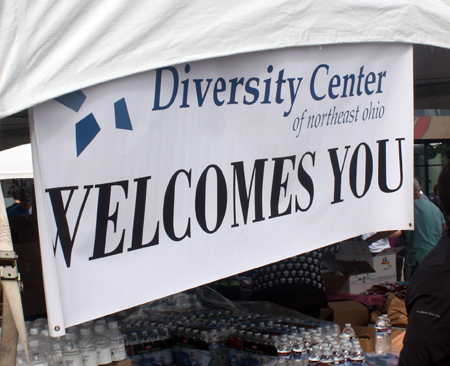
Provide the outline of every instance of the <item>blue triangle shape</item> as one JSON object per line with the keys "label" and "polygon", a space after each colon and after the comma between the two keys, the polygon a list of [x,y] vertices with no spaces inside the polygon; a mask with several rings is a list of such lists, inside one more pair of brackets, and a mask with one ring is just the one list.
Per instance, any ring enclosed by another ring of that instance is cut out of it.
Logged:
{"label": "blue triangle shape", "polygon": [[76,123],[76,138],[77,158],[91,142],[96,136],[100,132],[100,127],[97,122],[93,114],[92,113]]}
{"label": "blue triangle shape", "polygon": [[78,112],[87,97],[85,95],[81,90],[80,90],[73,92],[53,99],[57,100],[56,101],[73,110],[76,112]]}

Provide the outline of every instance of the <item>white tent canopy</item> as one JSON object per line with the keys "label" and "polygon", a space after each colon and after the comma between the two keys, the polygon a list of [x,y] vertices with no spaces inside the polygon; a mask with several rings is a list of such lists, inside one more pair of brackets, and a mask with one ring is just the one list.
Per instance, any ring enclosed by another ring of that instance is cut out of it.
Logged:
{"label": "white tent canopy", "polygon": [[10,179],[33,178],[32,156],[31,153],[31,144],[25,144],[10,149],[4,150],[0,152],[0,180],[6,179]]}
{"label": "white tent canopy", "polygon": [[107,81],[164,66],[197,60],[248,52],[289,47],[345,43],[378,42],[401,42],[450,48],[448,30],[450,7],[440,0],[353,0],[331,1],[318,0],[290,1],[273,0],[253,1],[231,0],[225,2],[135,0],[81,0],[75,1],[31,0],[3,1],[0,8],[0,114],[1,118],[61,95]]}

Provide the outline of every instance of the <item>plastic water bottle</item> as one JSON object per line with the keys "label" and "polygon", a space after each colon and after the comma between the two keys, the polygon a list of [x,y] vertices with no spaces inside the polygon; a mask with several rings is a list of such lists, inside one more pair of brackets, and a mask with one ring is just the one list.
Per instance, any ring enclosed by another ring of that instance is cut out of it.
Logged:
{"label": "plastic water bottle", "polygon": [[44,354],[47,359],[49,366],[60,366],[60,360],[56,358],[52,352],[51,348],[52,344],[52,339],[49,334],[49,330],[47,329],[42,329],[38,337],[39,341],[39,345],[40,349]]}
{"label": "plastic water bottle", "polygon": [[59,366],[63,366],[63,353],[64,343],[63,336],[55,338],[52,338],[50,349],[54,359]]}
{"label": "plastic water bottle", "polygon": [[309,356],[309,365],[316,365],[320,363],[321,357],[321,352],[318,345],[314,345],[312,348],[312,349]]}
{"label": "plastic water bottle", "polygon": [[108,365],[108,366],[112,365],[111,343],[109,339],[105,334],[105,327],[103,323],[95,324],[94,330],[95,328],[94,340],[97,348],[97,352],[98,364],[99,366]]}
{"label": "plastic water bottle", "polygon": [[375,324],[375,335],[376,333],[375,342],[375,353],[378,355],[387,353],[389,350],[389,340],[388,327],[385,320],[383,316],[379,316],[378,319]]}
{"label": "plastic water bottle", "polygon": [[342,350],[342,346],[338,344],[333,344],[333,358],[334,360],[333,364],[336,365],[345,365],[345,358],[344,354]]}
{"label": "plastic water bottle", "polygon": [[297,336],[294,340],[293,345],[293,365],[298,366],[307,366],[309,358],[309,354],[302,337],[301,336]]}
{"label": "plastic water bottle", "polygon": [[333,339],[331,335],[327,336],[325,336],[323,340],[323,346],[326,346],[331,347],[332,345],[332,343],[330,343],[334,340]]}
{"label": "plastic water bottle", "polygon": [[388,338],[387,352],[393,351],[392,350],[392,323],[387,314],[383,314],[383,316],[387,326]]}
{"label": "plastic water bottle", "polygon": [[39,334],[40,332],[40,328],[36,327],[31,327],[28,334],[28,338],[27,336],[29,342],[36,339],[36,340],[40,340]]}
{"label": "plastic water bottle", "polygon": [[79,327],[77,326],[71,326],[73,327],[66,328],[66,334],[69,333],[71,333],[75,335],[75,343],[78,340],[79,336]]}
{"label": "plastic water bottle", "polygon": [[207,342],[209,347],[209,351],[213,360],[214,364],[220,366],[224,366],[229,364],[228,346],[227,345],[228,334],[227,334],[221,330],[220,332],[216,329],[211,329],[208,335]]}
{"label": "plastic water bottle", "polygon": [[366,366],[365,358],[365,354],[358,341],[355,340],[353,343],[353,348],[350,354],[350,361],[353,366]]}
{"label": "plastic water bottle", "polygon": [[279,341],[276,345],[277,352],[278,356],[278,360],[279,364],[287,365],[290,363],[292,352],[292,346],[288,339],[287,335],[283,334],[285,335],[282,335]]}
{"label": "plastic water bottle", "polygon": [[321,365],[330,365],[334,363],[334,357],[332,352],[329,346],[324,346],[321,353],[320,362]]}
{"label": "plastic water bottle", "polygon": [[80,328],[80,335],[79,344],[81,352],[83,366],[98,366],[98,361],[96,344],[92,335],[90,328]]}
{"label": "plastic water bottle", "polygon": [[332,330],[331,334],[334,335],[336,332],[337,336],[340,334],[341,334],[340,328],[338,324],[334,323],[333,322],[331,326]]}
{"label": "plastic water bottle", "polygon": [[313,346],[313,341],[309,333],[306,333],[304,336],[304,343],[306,348],[307,348],[309,354],[312,350]]}
{"label": "plastic water bottle", "polygon": [[42,329],[40,332],[39,336],[40,344],[45,346],[48,350],[50,348],[51,340],[48,329]]}
{"label": "plastic water bottle", "polygon": [[71,333],[67,333],[65,336],[66,341],[64,345],[63,352],[63,364],[66,366],[83,366],[81,351],[79,347],[75,341],[75,334]]}
{"label": "plastic water bottle", "polygon": [[39,348],[39,341],[38,339],[34,339],[30,341],[29,342],[29,353],[30,361],[32,366],[49,366],[48,363],[47,359],[45,355]]}
{"label": "plastic water bottle", "polygon": [[17,347],[16,366],[27,366],[28,364],[27,358],[25,353],[23,344],[20,342],[19,342]]}
{"label": "plastic water bottle", "polygon": [[40,321],[33,321],[32,323],[32,327],[30,328],[30,332],[32,328],[37,329],[38,335],[40,332],[44,327],[42,322]]}
{"label": "plastic water bottle", "polygon": [[111,341],[111,345],[112,359],[113,363],[118,363],[118,362],[126,359],[127,355],[125,349],[124,339],[122,333],[119,331],[117,321],[108,322],[108,331],[106,334]]}
{"label": "plastic water bottle", "polygon": [[346,323],[344,328],[342,332],[342,335],[345,335],[350,342],[354,342],[353,341],[355,337],[355,332],[351,325],[351,323]]}
{"label": "plastic water bottle", "polygon": [[342,345],[342,350],[344,357],[345,363],[343,364],[347,365],[350,365],[351,363],[350,357],[352,349],[352,345],[348,341]]}

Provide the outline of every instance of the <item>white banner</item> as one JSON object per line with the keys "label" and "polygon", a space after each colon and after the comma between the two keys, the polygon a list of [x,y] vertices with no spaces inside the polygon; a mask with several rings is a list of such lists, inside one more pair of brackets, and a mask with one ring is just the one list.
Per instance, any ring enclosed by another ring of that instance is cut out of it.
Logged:
{"label": "white banner", "polygon": [[413,220],[412,158],[413,136],[413,95],[412,46],[403,44],[364,44],[290,49],[233,56],[163,68],[102,84],[49,101],[34,108],[33,140],[37,199],[47,301],[51,326],[67,327],[272,262],[368,232],[409,228]]}

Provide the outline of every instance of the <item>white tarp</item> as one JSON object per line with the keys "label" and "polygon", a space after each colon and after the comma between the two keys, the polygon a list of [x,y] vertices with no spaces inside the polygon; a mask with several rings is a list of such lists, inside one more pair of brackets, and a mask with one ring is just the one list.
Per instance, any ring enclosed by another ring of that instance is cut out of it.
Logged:
{"label": "white tarp", "polygon": [[413,221],[412,169],[413,119],[412,45],[380,44],[334,45],[310,48],[300,47],[238,55],[171,66],[97,85],[33,107],[32,142],[39,159],[35,159],[35,177],[47,306],[52,333],[56,325],[69,326],[358,235],[377,230],[408,229]]}
{"label": "white tarp", "polygon": [[9,179],[33,178],[32,156],[31,151],[31,144],[25,144],[16,147],[4,150],[0,152],[0,180]]}
{"label": "white tarp", "polygon": [[297,46],[371,42],[396,42],[436,46],[450,48],[448,32],[450,9],[444,2],[437,0],[342,0],[336,1],[314,0],[271,0],[249,1],[235,0],[208,2],[197,0],[180,1],[176,0],[76,0],[18,0],[0,2],[0,118],[63,94],[110,80],[157,68],[191,61],[249,52]]}

